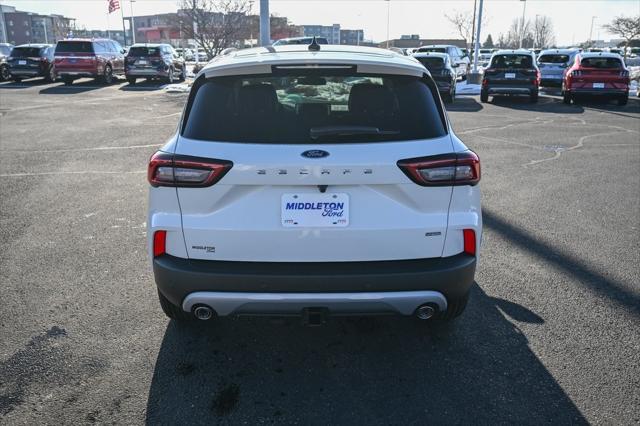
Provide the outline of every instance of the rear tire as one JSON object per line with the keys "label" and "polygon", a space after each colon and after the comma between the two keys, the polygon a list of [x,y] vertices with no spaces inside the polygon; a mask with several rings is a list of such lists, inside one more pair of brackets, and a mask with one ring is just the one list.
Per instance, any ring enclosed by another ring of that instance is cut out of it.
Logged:
{"label": "rear tire", "polygon": [[482,90],[480,95],[480,99],[482,103],[484,103],[488,102],[489,98],[488,92],[484,90]]}
{"label": "rear tire", "polygon": [[180,74],[179,80],[180,82],[184,82],[186,78],[186,66],[183,66],[183,67]]}
{"label": "rear tire", "polygon": [[625,96],[618,98],[617,104],[620,106],[624,106],[627,105],[628,101],[628,96]]}
{"label": "rear tire", "polygon": [[68,86],[72,85],[73,81],[73,78],[67,77],[62,77],[62,78],[64,85]]}
{"label": "rear tire", "polygon": [[564,91],[563,94],[563,102],[568,105],[570,105],[571,104],[573,99],[570,93],[566,91]]}
{"label": "rear tire", "polygon": [[174,67],[170,67],[168,71],[167,77],[166,80],[168,84],[173,84],[175,81],[175,72],[173,68]]}
{"label": "rear tire", "polygon": [[532,103],[536,103],[538,102],[538,98],[539,94],[538,91],[534,91],[536,92],[531,93],[530,98],[530,102]]}
{"label": "rear tire", "polygon": [[163,311],[167,317],[179,321],[193,321],[194,317],[190,313],[183,311],[181,307],[177,306],[172,303],[158,291],[158,295],[161,307]]}
{"label": "rear tire", "polygon": [[104,69],[103,74],[101,78],[101,82],[106,85],[109,85],[113,83],[113,71],[111,66],[110,65],[106,65]]}
{"label": "rear tire", "polygon": [[438,313],[435,318],[442,321],[450,321],[459,316],[463,313],[467,305],[469,298],[469,291],[465,295],[459,298],[451,299],[447,299],[448,305],[446,311]]}
{"label": "rear tire", "polygon": [[45,77],[45,81],[48,82],[55,82],[56,78],[55,70],[53,64],[49,69],[49,70],[46,76]]}
{"label": "rear tire", "polygon": [[14,77],[13,80],[14,82],[18,83],[22,82],[22,78],[16,77]]}
{"label": "rear tire", "polygon": [[133,77],[127,77],[127,81],[129,85],[135,85],[137,80],[137,78]]}
{"label": "rear tire", "polygon": [[5,64],[1,65],[0,66],[0,81],[5,81],[10,79],[11,75],[9,69],[9,67]]}

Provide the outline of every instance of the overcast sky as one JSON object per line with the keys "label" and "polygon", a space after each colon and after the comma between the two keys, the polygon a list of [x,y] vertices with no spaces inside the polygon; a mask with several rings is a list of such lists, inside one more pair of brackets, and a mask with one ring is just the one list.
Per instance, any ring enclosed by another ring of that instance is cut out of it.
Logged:
{"label": "overcast sky", "polygon": [[[596,16],[592,38],[609,39],[613,37],[600,27],[620,15],[632,16],[640,14],[640,0],[526,0],[526,17],[533,19],[538,15],[547,15],[553,20],[558,44],[572,44],[588,39],[592,16]],[[386,39],[387,11],[388,2],[382,0],[270,0],[270,10],[272,14],[288,17],[293,24],[341,24],[342,28],[362,28],[365,32],[365,38],[381,41]],[[447,38],[457,36],[454,30],[444,16],[458,10],[473,10],[473,0],[390,0],[390,38],[397,38],[402,34],[419,34],[423,38]],[[56,13],[77,19],[77,25],[93,29],[103,29],[107,27],[107,0],[0,0],[0,4],[15,6],[20,10],[44,13]],[[524,2],[520,0],[484,0],[484,12],[489,20],[482,32],[482,41],[490,33],[496,40],[500,32],[505,32],[513,19],[522,16]],[[135,16],[176,11],[179,1],[175,0],[136,0],[133,6]],[[110,15],[109,24],[112,29],[121,29],[120,10]],[[130,0],[120,0],[126,17],[130,14]],[[260,0],[254,0],[253,9],[257,14]]]}

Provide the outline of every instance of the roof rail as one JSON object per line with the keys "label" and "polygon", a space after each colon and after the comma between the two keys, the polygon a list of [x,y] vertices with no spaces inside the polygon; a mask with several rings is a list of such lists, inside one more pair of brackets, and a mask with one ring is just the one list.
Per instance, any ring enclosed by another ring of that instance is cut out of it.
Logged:
{"label": "roof rail", "polygon": [[223,56],[230,54],[237,51],[239,49],[232,47],[224,49],[220,53],[220,55]]}

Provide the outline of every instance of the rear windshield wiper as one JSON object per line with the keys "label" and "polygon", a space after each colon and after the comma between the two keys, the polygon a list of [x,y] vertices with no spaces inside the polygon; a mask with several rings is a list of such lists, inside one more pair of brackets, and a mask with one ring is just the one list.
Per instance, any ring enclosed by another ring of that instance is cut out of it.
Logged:
{"label": "rear windshield wiper", "polygon": [[310,129],[310,137],[315,140],[330,137],[366,136],[377,136],[398,135],[400,132],[396,130],[380,130],[379,128],[370,126],[326,126],[322,127],[315,127]]}

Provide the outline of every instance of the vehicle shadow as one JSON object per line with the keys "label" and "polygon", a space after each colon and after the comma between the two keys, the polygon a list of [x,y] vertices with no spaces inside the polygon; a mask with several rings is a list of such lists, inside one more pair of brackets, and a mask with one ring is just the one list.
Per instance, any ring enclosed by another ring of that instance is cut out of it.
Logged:
{"label": "vehicle shadow", "polygon": [[168,83],[160,81],[148,81],[138,81],[136,84],[132,85],[128,83],[121,86],[118,90],[127,91],[154,91],[161,90]]}
{"label": "vehicle shadow", "polygon": [[68,86],[62,83],[54,86],[50,86],[39,91],[40,94],[55,95],[59,95],[73,93],[82,93],[105,88],[116,85],[120,82],[116,80],[112,85],[107,85],[93,79],[82,79],[73,82],[72,84]]}
{"label": "vehicle shadow", "polygon": [[538,103],[531,103],[528,97],[524,96],[494,96],[490,97],[490,103],[495,106],[512,109],[526,111],[532,111],[546,113],[579,114],[584,113],[584,109],[579,105],[567,105],[563,103],[561,99],[546,96],[541,94],[538,99]]}
{"label": "vehicle shadow", "polygon": [[543,319],[523,306],[487,295],[475,284],[469,306],[460,318],[449,324],[418,322],[412,319],[392,317],[333,319],[320,328],[305,328],[292,319],[276,323],[263,319],[220,320],[213,323],[180,324],[169,321],[156,362],[148,398],[146,424],[271,423],[336,424],[513,423],[587,423],[580,412],[529,347],[526,338],[514,322],[544,323]]}
{"label": "vehicle shadow", "polygon": [[33,78],[22,80],[21,82],[17,82],[10,80],[11,81],[0,82],[0,89],[27,89],[32,87],[52,84],[51,82],[47,82],[44,78],[39,77],[37,78]]}
{"label": "vehicle shadow", "polygon": [[453,103],[444,103],[445,107],[447,111],[464,112],[477,112],[483,109],[482,104],[477,101],[475,97],[469,96],[463,96],[461,95],[456,97]]}
{"label": "vehicle shadow", "polygon": [[624,283],[602,274],[587,262],[544,241],[531,235],[520,227],[510,222],[486,207],[483,210],[483,224],[502,237],[509,240],[511,244],[516,245],[575,278],[579,283],[594,293],[602,296],[636,317],[640,318],[640,297],[629,291]]}
{"label": "vehicle shadow", "polygon": [[633,119],[640,119],[637,115],[629,115],[629,113],[634,114],[640,113],[640,100],[636,97],[630,97],[627,105],[623,106],[619,106],[615,102],[604,99],[590,98],[579,98],[575,100],[573,106],[577,106],[584,109],[592,110]]}

